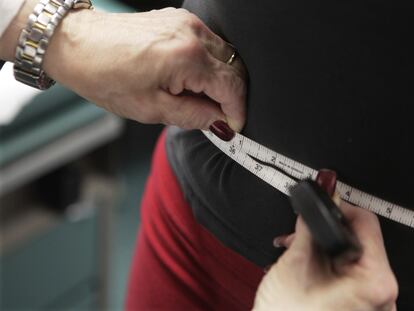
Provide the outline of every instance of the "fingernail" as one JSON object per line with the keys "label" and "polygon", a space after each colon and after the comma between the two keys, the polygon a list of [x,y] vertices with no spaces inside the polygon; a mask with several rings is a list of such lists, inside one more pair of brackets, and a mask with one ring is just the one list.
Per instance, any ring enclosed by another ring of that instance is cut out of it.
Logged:
{"label": "fingernail", "polygon": [[268,265],[264,267],[263,270],[264,274],[267,274],[271,268],[272,266],[273,265]]}
{"label": "fingernail", "polygon": [[332,170],[324,169],[322,169],[318,171],[318,173],[316,179],[317,184],[331,197],[332,197],[335,191],[336,187],[336,172]]}
{"label": "fingernail", "polygon": [[225,141],[229,141],[235,136],[235,132],[229,127],[227,123],[221,120],[218,120],[211,124],[209,128],[211,132],[213,132],[216,136]]}
{"label": "fingernail", "polygon": [[332,197],[333,202],[338,206],[340,206],[341,202],[341,197],[338,191],[335,191]]}
{"label": "fingernail", "polygon": [[273,242],[273,246],[277,248],[279,248],[283,247],[282,242],[281,244],[282,240],[280,237],[275,237],[277,238],[274,238]]}

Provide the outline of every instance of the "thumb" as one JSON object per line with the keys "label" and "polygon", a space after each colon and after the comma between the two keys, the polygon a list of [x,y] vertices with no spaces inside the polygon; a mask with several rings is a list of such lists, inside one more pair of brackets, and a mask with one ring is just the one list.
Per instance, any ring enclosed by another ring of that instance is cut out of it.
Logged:
{"label": "thumb", "polygon": [[300,270],[303,278],[317,282],[316,281],[331,273],[331,266],[328,259],[319,252],[319,251],[315,246],[311,233],[301,217],[298,217],[295,230],[295,237],[289,249],[287,250],[285,255],[290,258],[291,262],[295,262],[295,265],[299,265],[301,266]]}
{"label": "thumb", "polygon": [[299,216],[296,223],[295,232],[295,237],[292,242],[290,248],[293,251],[297,251],[302,253],[311,255],[313,251],[313,246],[312,237],[310,232],[303,220],[301,216]]}

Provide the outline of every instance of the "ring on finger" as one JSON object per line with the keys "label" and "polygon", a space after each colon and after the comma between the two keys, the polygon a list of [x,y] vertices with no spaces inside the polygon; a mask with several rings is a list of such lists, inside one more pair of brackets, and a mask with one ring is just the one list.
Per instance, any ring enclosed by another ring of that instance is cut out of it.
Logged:
{"label": "ring on finger", "polygon": [[231,65],[234,61],[237,55],[237,51],[234,51],[230,57],[226,62],[226,64]]}
{"label": "ring on finger", "polygon": [[235,47],[233,45],[229,44],[233,49],[233,52],[229,58],[225,63],[229,65],[231,65],[234,61],[237,55],[237,51]]}

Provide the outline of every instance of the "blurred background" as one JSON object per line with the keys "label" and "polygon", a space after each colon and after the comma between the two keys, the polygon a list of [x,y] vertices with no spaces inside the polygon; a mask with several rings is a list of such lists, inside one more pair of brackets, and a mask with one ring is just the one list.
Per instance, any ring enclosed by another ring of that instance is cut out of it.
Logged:
{"label": "blurred background", "polygon": [[[121,119],[100,109],[58,84],[46,92],[38,92],[14,81],[10,63],[0,73],[0,310],[122,310],[130,265],[137,230],[139,226],[139,204],[149,169],[151,152],[162,127],[144,125]],[[181,1],[127,0],[95,0],[94,5],[99,9],[114,12],[142,11],[169,6],[180,7]]]}

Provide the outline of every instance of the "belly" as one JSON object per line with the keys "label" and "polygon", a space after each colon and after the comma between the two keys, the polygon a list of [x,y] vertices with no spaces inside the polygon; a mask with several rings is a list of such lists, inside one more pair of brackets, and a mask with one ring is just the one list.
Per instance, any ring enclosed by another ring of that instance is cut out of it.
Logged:
{"label": "belly", "polygon": [[[316,169],[329,168],[337,171],[340,180],[369,193],[411,209],[414,205],[411,176],[414,171],[414,162],[408,150],[414,141],[412,105],[414,98],[412,90],[414,66],[412,56],[414,52],[409,39],[414,29],[413,3],[400,1],[387,2],[383,1],[261,1],[259,5],[253,1],[231,0],[190,0],[183,5],[196,14],[214,31],[236,46],[249,71],[248,106],[247,122],[243,134],[276,151]],[[212,145],[197,131],[178,131],[169,135],[171,161],[197,219],[227,246],[259,265],[271,263],[281,254],[271,246],[273,237],[293,230],[295,218],[285,196],[279,193],[233,162]],[[414,230],[383,220],[383,232],[390,259],[400,283],[402,299],[408,299],[414,291],[411,280],[414,276],[414,252],[404,252],[413,249]]]}

